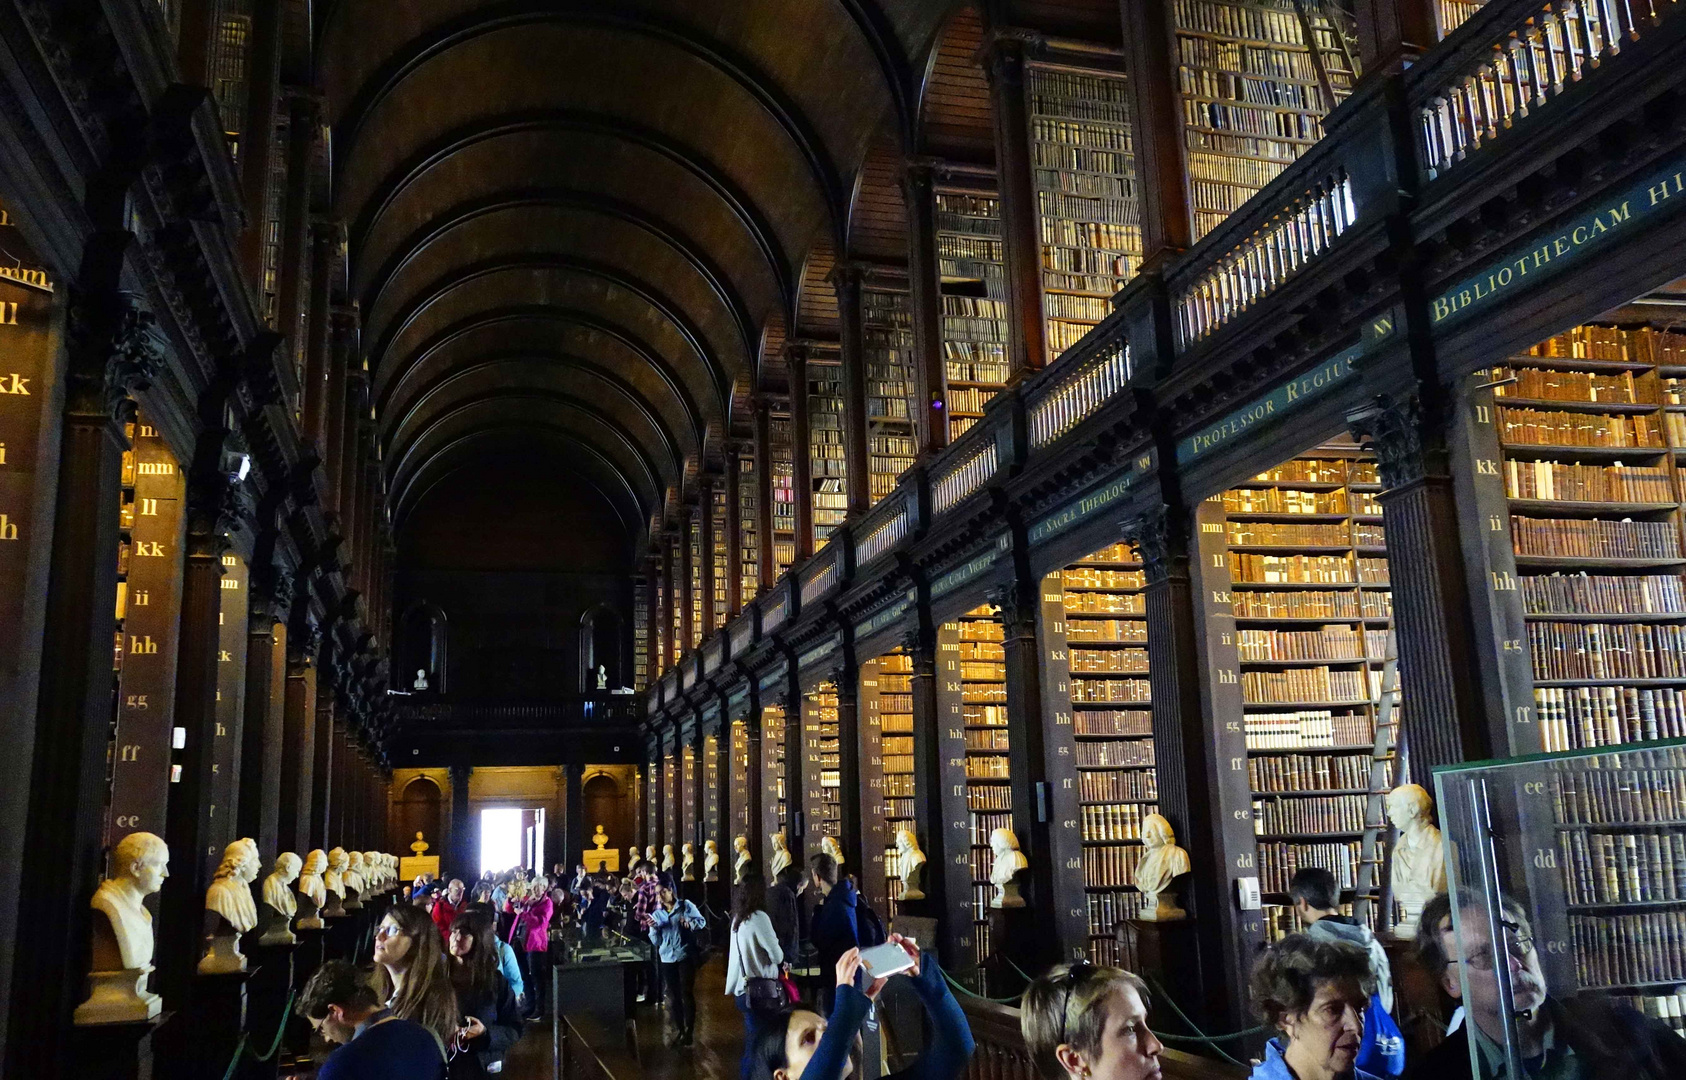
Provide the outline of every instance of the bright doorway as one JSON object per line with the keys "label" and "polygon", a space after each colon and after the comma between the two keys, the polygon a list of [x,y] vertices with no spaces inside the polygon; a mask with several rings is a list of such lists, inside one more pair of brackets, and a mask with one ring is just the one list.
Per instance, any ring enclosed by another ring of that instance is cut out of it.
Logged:
{"label": "bright doorway", "polygon": [[532,809],[514,808],[488,808],[481,811],[480,834],[480,871],[500,873],[522,865],[538,873],[544,865],[545,810],[541,807]]}

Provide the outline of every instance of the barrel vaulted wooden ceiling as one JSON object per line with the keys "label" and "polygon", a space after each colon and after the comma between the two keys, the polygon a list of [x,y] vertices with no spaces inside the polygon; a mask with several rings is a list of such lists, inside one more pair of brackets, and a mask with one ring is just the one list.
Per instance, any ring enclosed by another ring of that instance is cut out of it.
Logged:
{"label": "barrel vaulted wooden ceiling", "polygon": [[[752,391],[784,388],[781,346],[792,337],[836,338],[836,300],[826,277],[840,258],[905,265],[906,234],[899,177],[910,153],[988,164],[992,155],[987,90],[975,60],[986,16],[951,0],[332,0],[318,12],[318,74],[331,127],[331,204],[348,229],[348,299],[357,302],[395,520],[444,477],[527,453],[568,463],[558,482],[591,485],[610,503],[635,539],[666,511],[742,423]],[[1000,8],[990,21],[1115,38],[1117,0],[1046,0]]]}

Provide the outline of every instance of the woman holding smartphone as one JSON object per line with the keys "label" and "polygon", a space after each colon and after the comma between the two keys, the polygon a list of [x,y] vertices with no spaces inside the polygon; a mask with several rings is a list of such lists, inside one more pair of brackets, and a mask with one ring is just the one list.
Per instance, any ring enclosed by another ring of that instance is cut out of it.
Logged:
{"label": "woman holding smartphone", "polygon": [[[866,979],[859,948],[847,950],[836,964],[836,995],[829,1020],[805,1008],[787,1008],[763,1021],[752,1048],[754,1080],[842,1080],[855,1072],[858,1032],[888,978]],[[963,1074],[975,1046],[964,1015],[946,985],[935,958],[921,954],[914,939],[892,933],[887,944],[900,945],[912,962],[905,971],[930,1018],[931,1037],[923,1054],[909,1067],[887,1076],[884,1080],[950,1080]],[[863,976],[864,989],[856,988],[857,975]]]}

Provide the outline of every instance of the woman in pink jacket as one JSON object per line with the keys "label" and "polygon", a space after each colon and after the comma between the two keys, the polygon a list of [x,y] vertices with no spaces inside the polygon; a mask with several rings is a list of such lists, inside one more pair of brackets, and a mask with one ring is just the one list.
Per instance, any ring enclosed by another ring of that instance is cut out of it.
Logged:
{"label": "woman in pink jacket", "polygon": [[529,899],[508,902],[515,914],[511,932],[511,943],[516,950],[523,950],[523,972],[528,992],[529,1020],[537,1020],[542,1014],[549,989],[550,973],[549,945],[550,923],[555,909],[549,893],[549,881],[541,875],[530,884]]}

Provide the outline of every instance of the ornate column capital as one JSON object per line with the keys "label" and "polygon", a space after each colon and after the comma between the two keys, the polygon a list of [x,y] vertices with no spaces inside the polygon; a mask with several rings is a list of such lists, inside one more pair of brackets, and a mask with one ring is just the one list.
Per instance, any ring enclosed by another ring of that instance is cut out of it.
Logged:
{"label": "ornate column capital", "polygon": [[132,393],[148,388],[164,362],[164,340],[152,312],[140,306],[138,298],[126,292],[105,297],[76,291],[73,285],[67,330],[68,347],[72,360],[67,377],[67,411],[76,414],[106,416],[118,423],[128,420]]}
{"label": "ornate column capital", "polygon": [[1169,580],[1173,561],[1186,553],[1186,537],[1178,535],[1176,516],[1166,504],[1160,503],[1148,509],[1143,514],[1122,523],[1122,535],[1135,545],[1142,560],[1146,578],[1151,584]]}
{"label": "ornate column capital", "polygon": [[1390,491],[1424,479],[1429,469],[1422,429],[1422,413],[1419,400],[1415,394],[1400,396],[1384,394],[1376,396],[1369,405],[1346,416],[1349,430],[1376,455],[1383,488]]}

